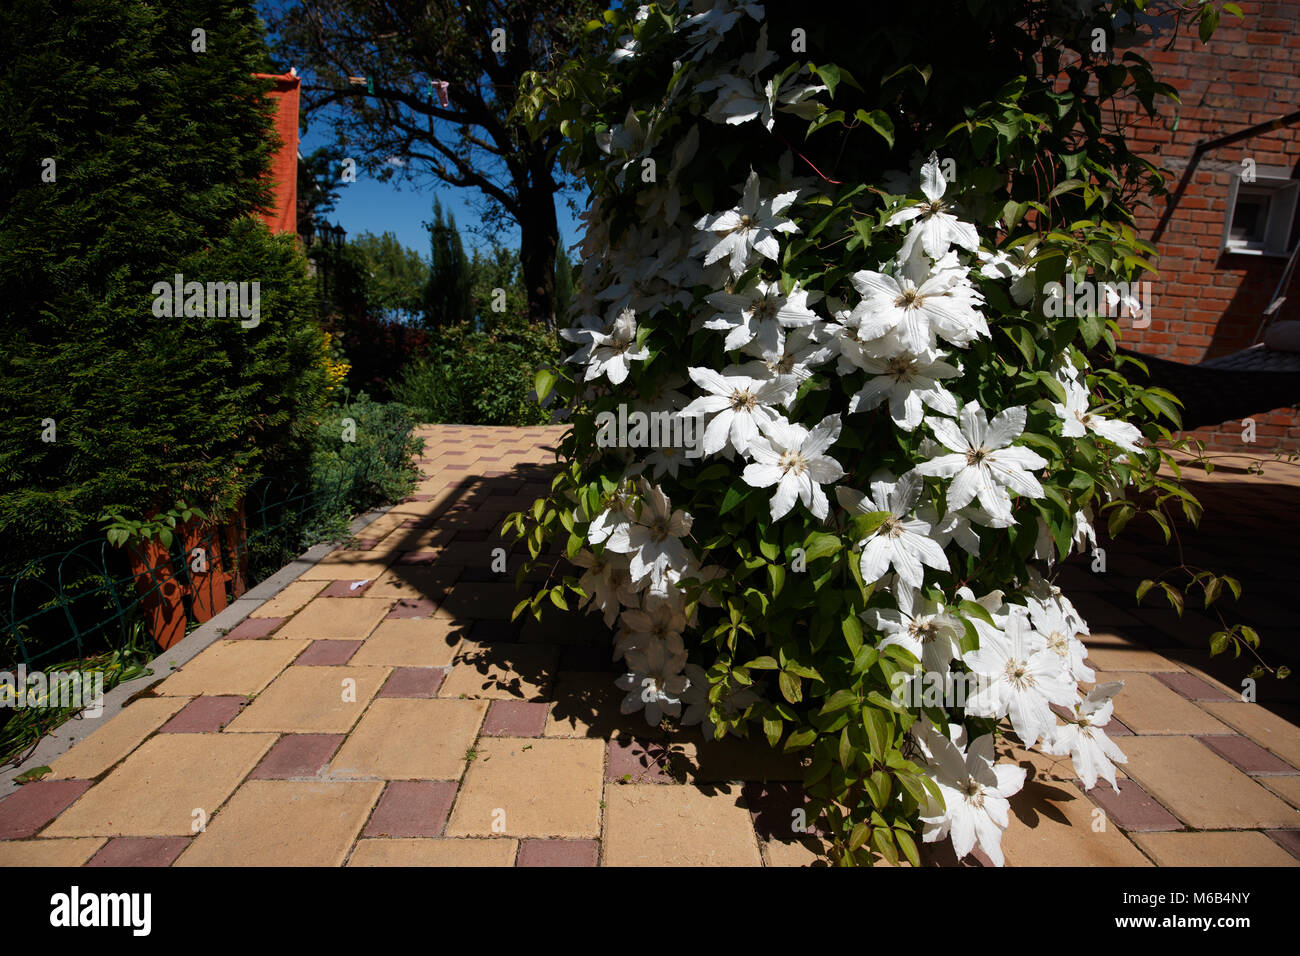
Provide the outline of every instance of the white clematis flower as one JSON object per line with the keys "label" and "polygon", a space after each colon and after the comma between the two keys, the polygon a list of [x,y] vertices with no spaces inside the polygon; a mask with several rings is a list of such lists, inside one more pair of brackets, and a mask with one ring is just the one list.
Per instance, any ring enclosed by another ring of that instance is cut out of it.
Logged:
{"label": "white clematis flower", "polygon": [[668,590],[667,572],[669,568],[682,568],[694,562],[681,538],[689,533],[693,520],[686,511],[672,509],[670,499],[661,489],[642,478],[639,484],[641,498],[634,520],[616,525],[605,540],[606,549],[629,555],[629,573],[634,586],[649,578],[651,590],[662,595]]}
{"label": "white clematis flower", "polygon": [[901,261],[894,275],[865,270],[852,274],[849,281],[864,298],[852,311],[858,322],[858,337],[867,340],[889,336],[903,349],[916,353],[935,351],[939,337],[963,348],[978,336],[989,334],[987,324],[975,307],[981,303],[977,292],[968,282],[964,268],[957,265],[955,256],[933,266],[916,258]]}
{"label": "white clematis flower", "polygon": [[1090,431],[1131,453],[1142,451],[1136,442],[1143,437],[1141,431],[1130,423],[1105,418],[1089,411],[1089,393],[1084,386],[1066,386],[1066,404],[1053,403],[1054,409],[1063,422],[1062,435],[1066,437],[1081,437]]}
{"label": "white clematis flower", "polygon": [[739,454],[747,454],[751,442],[759,436],[759,426],[772,423],[779,415],[772,406],[783,405],[798,386],[793,376],[759,380],[730,369],[719,372],[704,367],[693,367],[688,370],[693,381],[710,394],[694,399],[682,412],[686,415],[712,415],[705,428],[702,445],[704,454],[711,455],[729,446]]}
{"label": "white clematis flower", "polygon": [[799,499],[816,518],[825,519],[829,513],[829,505],[821,486],[839,480],[844,474],[843,467],[824,452],[839,438],[842,423],[836,414],[825,418],[810,431],[781,417],[763,426],[763,434],[750,441],[748,452],[755,460],[743,470],[742,479],[751,486],[761,488],[777,485],[770,503],[771,518],[776,521],[789,513]]}
{"label": "white clematis flower", "polygon": [[979,628],[980,647],[963,655],[963,662],[981,678],[974,693],[966,699],[966,713],[972,716],[1000,718],[1009,715],[1014,731],[1028,749],[1033,747],[1040,737],[1049,738],[1057,723],[1049,704],[1073,707],[1078,699],[1077,687],[1069,677],[1062,659],[1049,648],[1045,640],[1026,625],[1027,609],[1009,604],[1006,631],[1001,633],[987,627]]}
{"label": "white clematis flower", "polygon": [[945,736],[922,721],[920,731],[913,734],[927,760],[926,771],[937,785],[943,799],[943,806],[929,796],[920,816],[923,826],[922,842],[933,843],[951,835],[954,852],[961,859],[977,846],[998,866],[1005,865],[1000,843],[1002,831],[1009,825],[1009,799],[1023,787],[1027,771],[1018,766],[994,765],[995,749],[992,735],[986,735],[972,742],[967,750],[965,728],[952,724]]}
{"label": "white clematis flower", "polygon": [[1113,697],[1125,686],[1121,680],[1096,685],[1074,709],[1074,721],[1057,727],[1044,750],[1053,755],[1070,755],[1075,769],[1086,789],[1093,789],[1099,777],[1107,781],[1115,791],[1119,790],[1114,764],[1127,764],[1127,757],[1102,729],[1111,719],[1113,712]]}
{"label": "white clematis flower", "polygon": [[692,248],[693,255],[705,251],[704,266],[727,258],[731,274],[737,278],[745,272],[754,253],[774,261],[780,253],[776,233],[796,233],[800,230],[793,221],[780,214],[796,200],[797,192],[782,193],[769,200],[760,200],[758,174],[751,170],[744,186],[741,203],[733,209],[700,218],[695,225],[700,234]]}
{"label": "white clematis flower", "polygon": [[649,349],[636,346],[637,330],[634,312],[628,309],[620,313],[609,333],[591,332],[590,339],[592,346],[591,355],[583,381],[591,381],[603,375],[614,385],[621,384],[628,376],[631,362],[649,358]]}
{"label": "white clematis flower", "polygon": [[1044,496],[1043,487],[1030,471],[1046,467],[1047,461],[1027,448],[1010,444],[1024,432],[1027,413],[1023,406],[1006,409],[989,423],[983,408],[971,401],[960,412],[960,426],[950,419],[932,418],[927,420],[938,440],[953,453],[917,465],[917,469],[922,475],[952,478],[946,494],[948,511],[960,510],[977,498],[983,510],[995,518],[1010,519],[1011,503],[1007,489],[1028,497],[1040,498]]}
{"label": "white clematis flower", "polygon": [[622,606],[633,605],[638,601],[632,588],[626,556],[607,550],[598,555],[584,549],[574,556],[573,563],[585,570],[579,581],[579,585],[588,597],[589,602],[602,610],[606,626],[612,626]]}
{"label": "white clematis flower", "polygon": [[932,153],[929,159],[921,168],[920,187],[926,198],[924,202],[896,211],[885,225],[896,225],[915,221],[900,250],[900,258],[908,258],[917,244],[931,258],[937,260],[946,255],[953,244],[971,252],[977,251],[979,244],[978,233],[973,225],[959,220],[947,211],[952,206],[942,201],[948,183],[941,170],[937,153]]}
{"label": "white clematis flower", "polygon": [[946,612],[944,606],[923,596],[910,587],[904,585],[895,589],[898,608],[870,609],[872,624],[887,635],[877,646],[881,649],[893,645],[901,646],[917,658],[923,671],[945,675],[949,672],[951,661],[961,657],[959,642],[965,630],[960,620]]}
{"label": "white clematis flower", "polygon": [[910,516],[918,500],[924,484],[914,469],[895,481],[887,472],[873,477],[870,496],[841,486],[836,489],[838,501],[844,508],[861,513],[889,512],[890,516],[866,539],[861,542],[860,570],[864,581],[869,583],[878,580],[892,567],[903,582],[915,588],[921,588],[924,574],[923,565],[942,571],[949,570],[949,564],[941,546],[933,538],[931,524],[918,516]]}
{"label": "white clematis flower", "polygon": [[795,286],[788,297],[783,294],[778,282],[760,281],[742,293],[717,292],[706,296],[706,302],[720,310],[718,314],[704,322],[704,328],[727,333],[723,347],[730,352],[752,343],[765,352],[780,353],[784,345],[784,329],[808,326],[817,321],[817,315],[808,308],[809,293]]}
{"label": "white clematis flower", "polygon": [[939,384],[941,380],[956,377],[959,371],[934,353],[925,352],[918,355],[903,353],[887,360],[861,356],[857,364],[873,376],[850,400],[849,412],[872,410],[888,400],[891,418],[897,426],[911,432],[922,422],[925,405],[944,415],[957,416],[958,408],[955,397]]}

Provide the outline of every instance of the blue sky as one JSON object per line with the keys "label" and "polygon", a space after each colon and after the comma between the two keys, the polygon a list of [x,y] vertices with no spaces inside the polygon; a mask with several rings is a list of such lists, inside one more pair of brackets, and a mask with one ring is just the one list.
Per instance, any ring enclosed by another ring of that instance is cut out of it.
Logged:
{"label": "blue sky", "polygon": [[[435,194],[446,212],[454,214],[467,251],[484,246],[486,241],[469,233],[468,227],[478,222],[479,216],[469,204],[477,201],[480,195],[477,190],[446,186],[429,173],[412,184],[396,177],[385,184],[369,176],[358,166],[356,183],[339,183],[339,200],[329,219],[345,228],[350,237],[367,231],[377,234],[393,232],[402,243],[427,257],[429,252],[429,236],[423,224],[432,218],[432,207]],[[313,118],[307,132],[301,138],[300,151],[304,156],[318,147],[333,144],[333,135],[325,119]],[[562,243],[567,249],[580,239],[580,223],[571,215],[565,202],[561,200],[556,205]],[[516,226],[499,236],[499,242],[518,248],[519,234]]]}
{"label": "blue sky", "polygon": [[[412,179],[394,177],[385,183],[369,175],[358,165],[356,182],[338,184],[339,199],[328,219],[345,229],[350,237],[367,231],[376,234],[392,231],[398,240],[427,258],[429,253],[429,236],[424,224],[432,219],[433,200],[436,195],[445,211],[454,215],[467,251],[488,246],[488,237],[470,232],[470,227],[477,225],[481,217],[474,207],[483,201],[479,190],[447,186],[431,173],[418,174]],[[301,133],[299,152],[305,156],[319,147],[334,144],[334,136],[327,114],[311,117],[306,131]],[[565,200],[561,198],[555,202],[561,243],[567,251],[580,239],[580,226]],[[519,229],[512,225],[496,235],[496,240],[517,250],[519,243]],[[293,4],[294,0],[259,0],[258,4],[264,16]]]}

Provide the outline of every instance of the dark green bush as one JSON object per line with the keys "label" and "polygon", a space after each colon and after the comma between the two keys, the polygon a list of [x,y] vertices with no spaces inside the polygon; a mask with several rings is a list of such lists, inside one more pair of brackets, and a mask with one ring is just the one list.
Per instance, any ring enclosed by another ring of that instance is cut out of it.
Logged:
{"label": "dark green bush", "polygon": [[[96,535],[106,508],[137,518],[181,499],[218,515],[232,506],[266,467],[280,468],[309,452],[305,428],[323,406],[324,382],[310,281],[291,237],[273,238],[250,217],[270,196],[262,177],[273,142],[265,82],[250,75],[268,66],[259,20],[248,0],[184,0],[162,5],[133,0],[97,0],[73,6],[28,0],[11,6],[0,38],[0,151],[7,174],[0,178],[0,406],[0,570]],[[153,285],[180,273],[188,280],[261,282],[261,320],[255,328],[242,328],[238,317],[159,318],[152,313]],[[192,29],[207,30],[206,51],[192,50]],[[44,181],[45,158],[55,161],[53,181]]]}
{"label": "dark green bush", "polygon": [[560,360],[555,333],[520,318],[505,319],[485,331],[473,332],[467,322],[439,329],[426,355],[408,366],[393,390],[395,398],[409,407],[423,420],[431,422],[486,425],[527,425],[548,423],[550,412],[538,406],[532,395],[534,373],[540,367]]}

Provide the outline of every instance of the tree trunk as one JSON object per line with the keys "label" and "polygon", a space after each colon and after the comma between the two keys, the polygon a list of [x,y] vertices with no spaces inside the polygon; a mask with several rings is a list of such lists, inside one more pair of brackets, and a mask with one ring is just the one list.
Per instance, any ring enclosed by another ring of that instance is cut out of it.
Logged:
{"label": "tree trunk", "polygon": [[536,185],[521,193],[521,247],[520,256],[521,270],[526,291],[530,322],[543,323],[553,329],[556,323],[555,310],[554,268],[559,235],[554,203],[554,185],[544,170],[543,176],[534,178]]}

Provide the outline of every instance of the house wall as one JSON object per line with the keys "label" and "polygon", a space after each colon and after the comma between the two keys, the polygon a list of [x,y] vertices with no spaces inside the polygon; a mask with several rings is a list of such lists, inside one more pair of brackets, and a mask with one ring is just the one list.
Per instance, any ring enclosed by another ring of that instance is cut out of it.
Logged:
{"label": "house wall", "polygon": [[[1258,167],[1282,167],[1293,175],[1300,160],[1299,124],[1206,152],[1157,245],[1159,276],[1154,278],[1150,328],[1124,328],[1122,344],[1137,351],[1190,364],[1248,348],[1284,269],[1285,259],[1219,252],[1233,176],[1249,156]],[[1194,31],[1183,31],[1167,50],[1170,33],[1134,49],[1150,61],[1155,78],[1175,86],[1183,102],[1162,101],[1158,120],[1141,120],[1129,133],[1134,149],[1172,173],[1171,192],[1184,172],[1197,142],[1223,136],[1300,109],[1300,0],[1259,0],[1241,3],[1246,22],[1225,14],[1210,44],[1203,47]],[[1243,445],[1241,421],[1187,433],[1222,451],[1300,450],[1300,416],[1294,409],[1258,410],[1255,445]],[[1289,282],[1288,298],[1274,320],[1300,320],[1300,271]],[[1167,204],[1158,199],[1138,216],[1138,233],[1150,239]]]}

